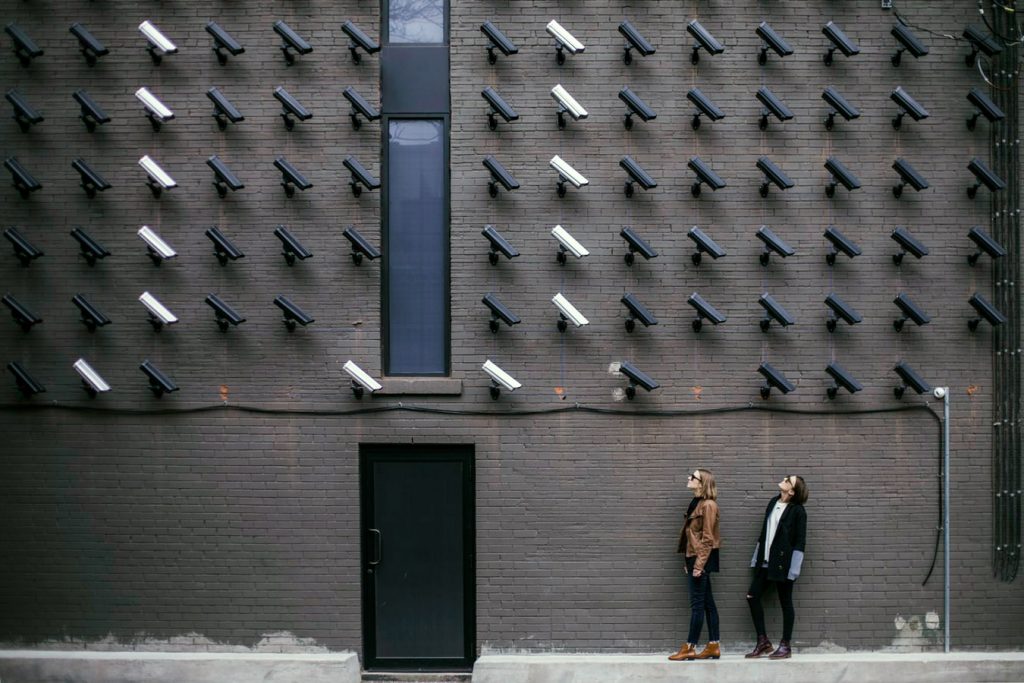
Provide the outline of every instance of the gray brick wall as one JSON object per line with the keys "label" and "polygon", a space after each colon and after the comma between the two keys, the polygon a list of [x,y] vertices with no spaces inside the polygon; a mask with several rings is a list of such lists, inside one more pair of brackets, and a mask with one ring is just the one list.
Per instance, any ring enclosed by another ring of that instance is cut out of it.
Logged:
{"label": "gray brick wall", "polygon": [[[46,319],[27,335],[9,323],[0,327],[3,360],[20,359],[49,389],[30,403],[60,406],[26,410],[12,383],[0,388],[6,444],[0,489],[0,641],[132,642],[197,634],[221,648],[255,644],[267,633],[286,631],[332,649],[361,649],[357,444],[472,442],[477,454],[478,641],[482,649],[650,651],[675,647],[684,634],[686,593],[674,547],[689,469],[702,464],[716,471],[722,486],[724,570],[716,584],[727,648],[751,638],[745,604],[746,566],[761,511],[779,476],[798,471],[810,481],[810,547],[797,598],[797,645],[875,648],[905,641],[893,621],[942,610],[941,575],[922,587],[936,536],[938,423],[923,412],[855,412],[894,409],[892,364],[902,357],[953,395],[955,646],[1020,648],[1021,591],[990,579],[991,333],[966,331],[970,293],[991,291],[988,262],[969,269],[967,229],[988,222],[987,194],[968,202],[966,161],[988,153],[988,125],[965,131],[966,91],[983,83],[963,62],[964,46],[921,32],[932,54],[891,67],[893,16],[868,3],[609,4],[605,3],[459,4],[452,7],[452,376],[464,384],[459,397],[379,397],[362,403],[499,412],[488,416],[392,412],[373,415],[294,414],[356,408],[339,365],[349,358],[379,374],[379,263],[352,266],[341,230],[351,223],[378,243],[378,194],[351,197],[341,159],[348,153],[379,170],[380,125],[351,130],[341,90],[348,84],[377,100],[377,56],[352,66],[339,25],[347,18],[379,36],[378,6],[354,2],[158,7],[7,2],[0,15],[23,26],[47,52],[27,70],[8,53],[0,62],[0,83],[20,90],[48,119],[24,136],[10,120],[0,128],[3,154],[16,155],[46,186],[25,202],[7,188],[4,216],[47,254],[27,269],[8,256],[0,264],[0,285]],[[915,25],[955,34],[974,17],[963,2],[906,2],[899,8]],[[861,45],[862,54],[826,69],[820,26],[832,18]],[[627,404],[610,363],[631,359],[663,385]],[[797,54],[757,67],[755,25],[764,18],[793,44]],[[727,46],[726,53],[690,65],[685,23],[695,16]],[[755,89],[766,84],[795,111],[795,120],[758,131]],[[560,81],[590,110],[590,118],[557,131],[549,88]],[[657,55],[623,66],[617,23],[627,17],[658,47]],[[157,23],[182,49],[154,68],[135,27],[145,17]],[[865,314],[864,324],[827,334],[823,298],[833,289]],[[308,39],[315,51],[286,68],[270,25],[280,17]],[[521,120],[490,133],[479,90],[491,84],[519,110]],[[760,268],[755,230],[766,222],[797,249],[795,257]],[[481,158],[495,153],[522,182],[522,190],[490,200]],[[894,268],[889,232],[903,224],[931,248],[929,257]],[[888,94],[900,84],[933,114],[894,132]],[[136,160],[146,152],[162,163],[181,185],[158,201],[151,198]],[[728,314],[727,324],[694,335],[686,296],[697,290]],[[694,153],[710,162],[729,186],[693,199],[685,162]],[[520,46],[519,54],[490,67],[478,26],[489,18]],[[557,152],[590,178],[590,186],[558,200],[548,159]],[[618,159],[628,152],[657,178],[659,188],[625,199]],[[831,222],[862,246],[864,256],[827,268],[823,230]],[[768,290],[798,318],[796,327],[760,333],[757,297]],[[824,366],[835,358],[865,384],[864,392],[827,402]],[[863,112],[826,133],[821,89],[833,84]],[[588,45],[559,68],[543,25],[555,17]],[[755,160],[764,153],[781,165],[798,184],[761,200]],[[694,268],[685,231],[696,223],[712,234],[730,255]],[[217,65],[202,24],[215,19],[247,48],[224,67]],[[761,403],[756,367],[764,359],[783,369],[799,390]],[[934,317],[930,326],[892,332],[897,291],[906,291]],[[313,111],[315,117],[286,133],[271,92],[281,84]],[[147,223],[179,250],[179,259],[154,269],[134,232]],[[858,174],[862,190],[824,197],[827,155],[836,155]],[[111,395],[89,401],[69,365],[84,355],[115,387]],[[622,130],[621,85],[629,85],[658,111],[657,120]],[[80,125],[71,92],[87,89],[114,119],[91,135]],[[549,231],[560,222],[590,248],[591,257],[560,267]],[[80,20],[113,51],[90,70],[66,29]],[[155,134],[131,94],[145,84],[178,116]],[[490,357],[525,384],[492,404],[479,365]],[[114,253],[93,269],[82,263],[67,232],[81,224]],[[685,92],[697,85],[728,115],[693,132]],[[204,92],[218,86],[246,115],[245,123],[218,131]],[[203,161],[216,152],[248,187],[221,201]],[[894,200],[892,160],[909,159],[933,186]],[[288,334],[270,301],[285,293],[318,319],[314,326]],[[115,186],[94,200],[84,197],[69,162],[81,155]],[[136,298],[144,289],[158,295],[182,320],[156,335]],[[492,336],[480,297],[492,290],[524,320]],[[214,291],[249,318],[243,326],[221,335],[203,298]],[[312,260],[288,267],[271,232],[284,223],[315,253]],[[661,253],[656,260],[625,266],[621,226],[631,225]],[[480,228],[493,223],[523,254],[491,268]],[[592,323],[560,336],[550,297],[562,290]],[[94,335],[85,332],[69,299],[82,292],[115,321]],[[286,155],[316,186],[285,199],[272,160]],[[620,296],[633,291],[661,322],[627,335]],[[183,388],[158,403],[136,365],[150,358]],[[217,224],[247,255],[222,269],[202,232]],[[502,416],[502,411],[567,408],[577,404],[626,412]],[[809,414],[689,412],[750,405],[799,409]],[[917,645],[939,642],[927,631]]]}

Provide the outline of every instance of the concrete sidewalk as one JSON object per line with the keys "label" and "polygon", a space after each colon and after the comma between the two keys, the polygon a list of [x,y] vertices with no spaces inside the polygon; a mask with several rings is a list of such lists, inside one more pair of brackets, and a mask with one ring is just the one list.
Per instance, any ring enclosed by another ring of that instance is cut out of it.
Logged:
{"label": "concrete sidewalk", "polygon": [[[926,653],[904,654],[875,653],[803,654],[786,661],[746,660],[740,655],[726,655],[719,661],[669,662],[664,654],[654,655],[486,655],[476,660],[471,683],[650,683],[696,681],[722,683],[1024,683],[1024,652],[998,653]],[[0,652],[0,683],[252,683],[270,681],[277,683],[360,683],[362,675],[355,653],[304,654],[194,653],[9,650]],[[451,681],[455,676],[403,675],[390,680]],[[369,674],[367,679],[388,680],[387,674]]]}
{"label": "concrete sidewalk", "polygon": [[726,655],[719,661],[669,662],[666,655],[491,655],[478,658],[474,668],[472,683],[646,683],[696,681],[722,683],[959,683],[1024,683],[1024,652],[1005,653],[918,653],[908,654],[860,653],[795,655],[792,659],[779,661],[747,660],[741,655]]}
{"label": "concrete sidewalk", "polygon": [[267,681],[278,683],[360,683],[360,665],[355,653],[302,654],[141,652],[135,651],[86,651],[0,650],[0,683],[251,683]]}

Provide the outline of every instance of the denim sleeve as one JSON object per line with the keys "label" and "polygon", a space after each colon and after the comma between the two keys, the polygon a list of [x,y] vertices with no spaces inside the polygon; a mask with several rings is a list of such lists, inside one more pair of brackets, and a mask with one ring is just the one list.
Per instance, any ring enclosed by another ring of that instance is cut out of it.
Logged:
{"label": "denim sleeve", "polygon": [[792,556],[791,562],[787,578],[790,580],[796,580],[800,574],[804,557],[804,553],[799,550],[794,550]]}

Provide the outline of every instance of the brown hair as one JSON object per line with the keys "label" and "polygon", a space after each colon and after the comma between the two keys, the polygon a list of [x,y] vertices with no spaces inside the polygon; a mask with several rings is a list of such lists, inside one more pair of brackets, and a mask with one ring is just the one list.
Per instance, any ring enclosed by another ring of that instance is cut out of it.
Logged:
{"label": "brown hair", "polygon": [[793,475],[791,478],[791,483],[793,487],[793,493],[791,501],[802,505],[808,500],[809,492],[807,485],[803,478],[797,475]]}
{"label": "brown hair", "polygon": [[708,470],[699,467],[697,470],[701,477],[697,491],[697,497],[704,499],[713,500],[717,500],[717,488],[713,473]]}

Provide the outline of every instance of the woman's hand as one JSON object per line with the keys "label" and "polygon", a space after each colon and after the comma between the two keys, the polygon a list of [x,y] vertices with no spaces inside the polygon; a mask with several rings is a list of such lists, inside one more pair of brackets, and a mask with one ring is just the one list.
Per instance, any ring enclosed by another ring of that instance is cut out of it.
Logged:
{"label": "woman's hand", "polygon": [[702,576],[703,572],[701,569],[694,569],[692,575],[695,578],[699,578]]}

